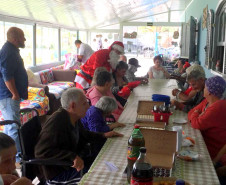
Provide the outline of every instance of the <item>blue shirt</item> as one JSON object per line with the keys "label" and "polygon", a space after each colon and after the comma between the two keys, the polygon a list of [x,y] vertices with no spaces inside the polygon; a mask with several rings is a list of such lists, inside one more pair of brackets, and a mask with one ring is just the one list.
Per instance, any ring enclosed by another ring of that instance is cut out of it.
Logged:
{"label": "blue shirt", "polygon": [[85,117],[81,119],[82,125],[83,123],[84,128],[90,131],[97,132],[109,132],[110,130],[109,126],[106,123],[103,116],[102,111],[98,108],[94,107],[96,106],[91,106],[87,111]]}
{"label": "blue shirt", "polygon": [[19,94],[20,98],[25,99],[29,98],[28,97],[28,89],[27,91],[28,85],[28,77],[26,71],[24,67],[24,64],[19,52],[19,49],[9,42],[7,41],[3,46],[0,52],[0,99],[11,98],[12,94],[7,87],[5,83],[5,82],[10,80],[14,77],[16,88]]}

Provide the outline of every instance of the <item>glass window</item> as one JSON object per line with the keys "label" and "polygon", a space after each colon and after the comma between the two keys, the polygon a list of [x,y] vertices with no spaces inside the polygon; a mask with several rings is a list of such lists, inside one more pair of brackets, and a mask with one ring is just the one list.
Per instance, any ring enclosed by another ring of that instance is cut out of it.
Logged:
{"label": "glass window", "polygon": [[222,1],[219,5],[218,9],[216,11],[216,26],[214,27],[215,31],[214,40],[214,55],[213,60],[212,69],[220,73],[226,74],[226,68],[225,55],[226,51],[225,32],[225,26],[226,22],[225,13],[226,5],[226,1]]}
{"label": "glass window", "polygon": [[91,45],[90,45],[94,51],[96,51],[100,49],[105,49],[109,48],[109,47],[114,41],[118,41],[119,39],[119,34],[117,33],[104,33],[92,32],[91,35]]}
{"label": "glass window", "polygon": [[32,66],[33,64],[32,60],[33,56],[33,50],[32,52],[33,44],[33,29],[32,25],[19,24],[7,22],[0,22],[0,32],[2,33],[0,36],[0,45],[2,48],[2,45],[6,42],[7,38],[7,32],[9,28],[14,26],[19,28],[23,30],[26,40],[25,44],[25,48],[20,48],[20,53],[23,59],[25,67]]}
{"label": "glass window", "polygon": [[65,60],[65,54],[70,53],[77,53],[77,48],[76,48],[74,43],[77,38],[77,31],[70,31],[65,29],[61,29],[61,60]]}
{"label": "glass window", "polygon": [[83,42],[83,43],[87,43],[87,32],[85,31],[79,31],[79,38],[77,38]]}
{"label": "glass window", "polygon": [[36,33],[36,65],[44,64],[58,61],[58,29],[54,28],[44,27],[40,26],[37,26]]}
{"label": "glass window", "polygon": [[0,21],[0,34],[1,32],[0,37],[0,47],[1,49],[6,40],[5,28],[4,27],[4,22]]}

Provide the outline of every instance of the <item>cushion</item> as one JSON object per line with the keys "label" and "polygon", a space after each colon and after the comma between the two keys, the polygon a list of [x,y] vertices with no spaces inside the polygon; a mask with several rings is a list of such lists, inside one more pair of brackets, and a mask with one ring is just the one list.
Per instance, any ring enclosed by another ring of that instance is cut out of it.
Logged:
{"label": "cushion", "polygon": [[38,82],[38,84],[42,84],[42,83],[39,72],[38,72],[34,73],[34,74]]}
{"label": "cushion", "polygon": [[50,83],[54,81],[54,77],[52,71],[53,70],[48,69],[46,70],[40,71],[39,73],[41,80],[42,84],[46,84]]}
{"label": "cushion", "polygon": [[[39,81],[36,76],[32,71],[31,69],[27,69],[26,71],[28,76],[28,82],[31,83],[39,83]],[[39,76],[39,78],[40,78],[40,77]]]}

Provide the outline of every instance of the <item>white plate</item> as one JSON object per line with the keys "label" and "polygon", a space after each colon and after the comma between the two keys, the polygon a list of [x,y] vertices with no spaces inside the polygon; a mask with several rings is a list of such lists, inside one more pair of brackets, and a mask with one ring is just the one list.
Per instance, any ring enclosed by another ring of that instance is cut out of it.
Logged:
{"label": "white plate", "polygon": [[188,120],[181,118],[175,118],[173,121],[173,123],[180,124],[184,124],[188,122]]}

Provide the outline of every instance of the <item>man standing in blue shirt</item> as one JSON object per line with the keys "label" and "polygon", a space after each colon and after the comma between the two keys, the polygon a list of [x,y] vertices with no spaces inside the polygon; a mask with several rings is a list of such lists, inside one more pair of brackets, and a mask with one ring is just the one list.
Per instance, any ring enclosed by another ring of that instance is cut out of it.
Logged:
{"label": "man standing in blue shirt", "polygon": [[[20,107],[20,99],[28,99],[28,79],[26,71],[24,67],[23,61],[20,55],[19,48],[24,48],[26,40],[24,36],[24,32],[20,29],[16,27],[11,27],[7,33],[7,42],[3,46],[0,52],[0,110],[5,121],[6,120],[16,120],[20,123],[20,113],[19,115]],[[18,127],[15,123],[13,124],[4,126],[4,133],[8,135],[15,140],[16,146],[18,152],[17,154],[16,161],[19,162],[19,158],[18,154],[20,153],[21,149],[20,149],[18,133],[17,132]]]}

